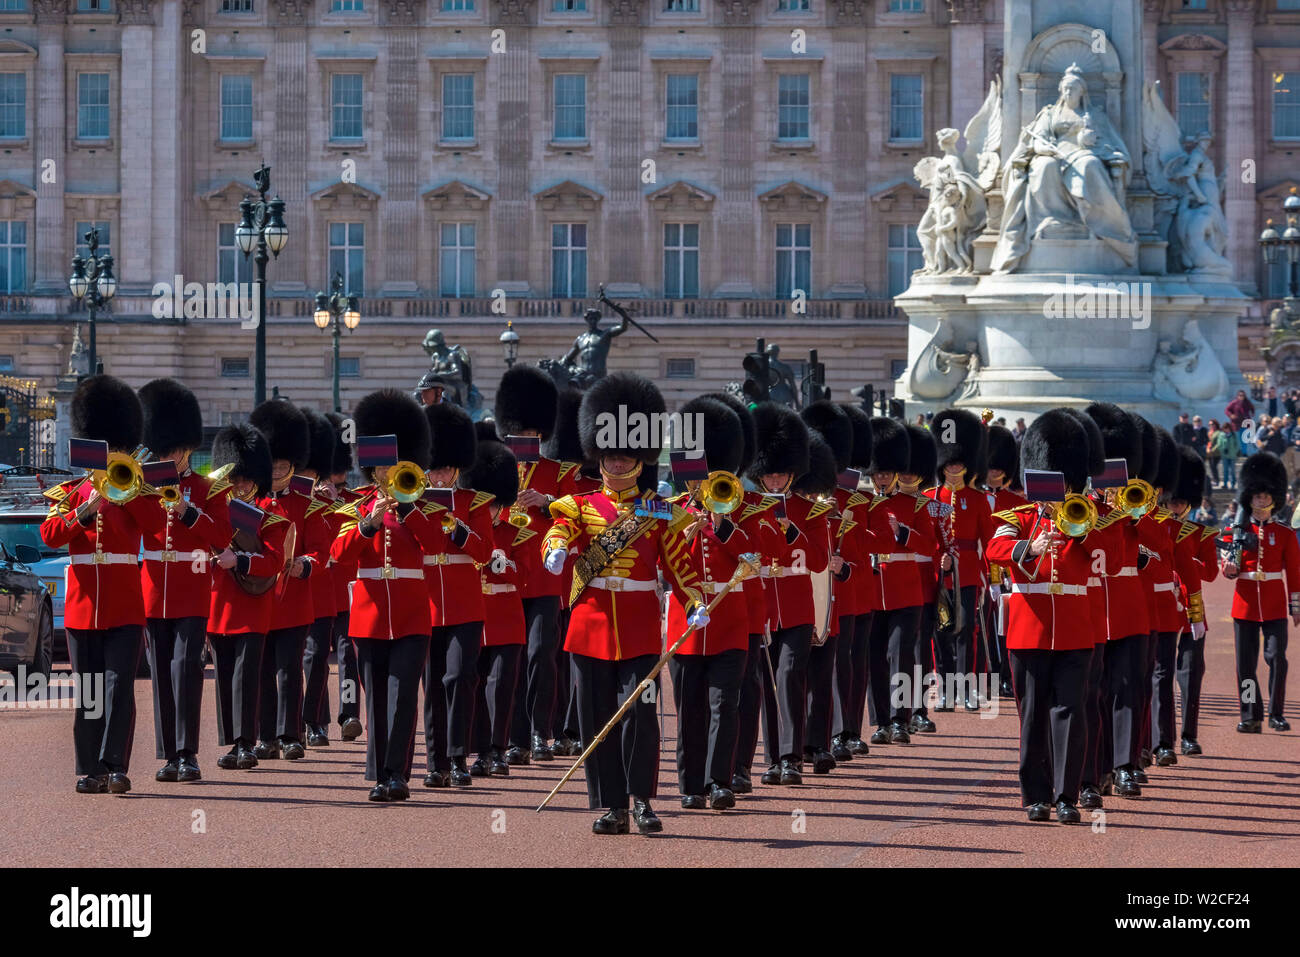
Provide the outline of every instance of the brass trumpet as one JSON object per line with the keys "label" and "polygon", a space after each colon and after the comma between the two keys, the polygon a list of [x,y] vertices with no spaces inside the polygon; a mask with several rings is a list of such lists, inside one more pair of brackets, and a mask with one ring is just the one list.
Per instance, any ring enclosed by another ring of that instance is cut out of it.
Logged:
{"label": "brass trumpet", "polygon": [[91,477],[92,487],[107,501],[121,505],[131,501],[148,488],[143,478],[141,461],[149,452],[142,444],[131,455],[115,452],[109,454],[106,469],[94,471]]}
{"label": "brass trumpet", "polygon": [[1081,538],[1090,532],[1098,520],[1098,512],[1094,503],[1083,495],[1071,494],[1055,509],[1054,524],[1063,535],[1074,538]]}
{"label": "brass trumpet", "polygon": [[1131,479],[1127,485],[1117,493],[1117,507],[1134,518],[1140,518],[1147,513],[1156,502],[1156,490],[1147,482],[1141,479]]}
{"label": "brass trumpet", "polygon": [[451,510],[445,510],[441,520],[441,528],[444,533],[449,534],[455,531],[458,521]]}
{"label": "brass trumpet", "polygon": [[714,470],[700,484],[698,492],[702,506],[710,512],[723,515],[733,512],[743,501],[744,489],[738,477],[732,473],[724,470]]}
{"label": "brass trumpet", "polygon": [[182,493],[179,485],[166,485],[157,489],[161,497],[164,507],[172,508],[182,500]]}
{"label": "brass trumpet", "polygon": [[427,479],[423,470],[415,463],[408,461],[400,461],[389,468],[385,482],[385,492],[399,503],[410,503],[419,499],[423,494],[427,485]]}
{"label": "brass trumpet", "polygon": [[519,528],[527,527],[530,523],[530,518],[526,511],[527,510],[517,505],[510,506],[507,520],[510,525]]}

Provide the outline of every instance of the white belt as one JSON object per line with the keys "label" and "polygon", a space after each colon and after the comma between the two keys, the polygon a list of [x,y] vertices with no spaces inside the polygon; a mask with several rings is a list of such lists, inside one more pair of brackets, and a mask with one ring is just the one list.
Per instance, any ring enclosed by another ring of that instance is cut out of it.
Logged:
{"label": "white belt", "polygon": [[876,557],[879,562],[898,562],[905,561],[928,562],[932,562],[932,556],[921,555],[914,553],[877,553]]}
{"label": "white belt", "polygon": [[1113,577],[1136,577],[1138,574],[1138,569],[1134,566],[1129,566],[1120,569]]}
{"label": "white belt", "polygon": [[1241,577],[1253,581],[1267,581],[1282,580],[1284,577],[1284,573],[1280,571],[1276,572],[1265,572],[1256,571],[1244,573]]}
{"label": "white belt", "polygon": [[782,577],[790,575],[797,575],[808,574],[808,570],[806,566],[802,567],[794,567],[775,565],[773,566],[763,566],[760,572],[760,576],[765,578]]}
{"label": "white belt", "polygon": [[483,583],[482,588],[482,593],[486,595],[491,595],[515,592],[517,587],[513,584],[505,583]]}
{"label": "white belt", "polygon": [[[708,594],[717,594],[723,591],[726,586],[726,582],[702,582],[700,585],[700,590]],[[730,593],[738,593],[743,591],[743,581],[737,583],[730,588]]]}
{"label": "white belt", "polygon": [[168,563],[173,562],[179,562],[185,559],[180,558],[178,551],[174,550],[155,551],[145,550],[142,555],[143,559],[149,561],[156,561]]}
{"label": "white belt", "polygon": [[1090,577],[1087,582],[1087,587],[1100,587],[1102,583],[1101,579],[1098,577]]}
{"label": "white belt", "polygon": [[82,553],[70,555],[70,564],[137,564],[138,560],[137,555],[121,553],[95,552],[93,553]]}
{"label": "white belt", "polygon": [[588,582],[588,586],[611,591],[654,591],[657,587],[657,581],[647,581],[613,577],[597,577]]}
{"label": "white belt", "polygon": [[425,555],[423,559],[424,565],[429,566],[433,565],[466,564],[474,563],[474,559],[471,556],[464,554],[439,553],[434,555]]}
{"label": "white belt", "polygon": [[424,579],[423,569],[410,569],[388,566],[381,568],[358,568],[356,576],[358,580],[368,579],[372,580],[379,579]]}
{"label": "white belt", "polygon": [[1175,584],[1172,582],[1163,582],[1161,583],[1157,583],[1153,585],[1153,592],[1175,592]]}
{"label": "white belt", "polygon": [[1022,584],[1012,582],[1011,587],[1012,594],[1045,594],[1068,595],[1086,595],[1087,591],[1086,586],[1072,584],[1047,582]]}

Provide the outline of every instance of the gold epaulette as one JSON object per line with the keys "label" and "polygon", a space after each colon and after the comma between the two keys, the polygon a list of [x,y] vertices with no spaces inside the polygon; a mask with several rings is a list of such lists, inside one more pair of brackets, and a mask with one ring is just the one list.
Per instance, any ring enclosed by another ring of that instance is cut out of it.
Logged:
{"label": "gold epaulette", "polygon": [[580,468],[582,464],[573,462],[561,461],[559,463],[558,480],[562,480]]}
{"label": "gold epaulette", "polygon": [[314,498],[303,516],[308,518],[326,507],[329,503],[325,499]]}
{"label": "gold epaulette", "polygon": [[1020,513],[1036,508],[1031,502],[1026,504],[1013,507],[1012,509],[995,512],[992,517],[1000,520],[1010,525],[1019,525]]}
{"label": "gold epaulette", "polygon": [[857,505],[867,503],[871,501],[866,495],[858,491],[853,491],[846,500],[845,508],[851,508]]}
{"label": "gold epaulette", "polygon": [[694,521],[696,517],[679,505],[672,503],[670,499],[672,510],[672,516],[667,525],[667,531],[671,533],[676,533]]}
{"label": "gold epaulette", "polygon": [[1103,530],[1115,523],[1126,517],[1128,513],[1120,509],[1113,509],[1099,518],[1095,524],[1093,529],[1094,531]]}
{"label": "gold epaulette", "polygon": [[772,496],[760,495],[759,501],[746,506],[740,515],[738,521],[742,522],[769,509],[773,508],[779,499]]}
{"label": "gold epaulette", "polygon": [[475,491],[474,496],[469,508],[471,512],[495,500],[495,496],[490,493],[479,491]]}
{"label": "gold epaulette", "polygon": [[362,499],[342,503],[336,506],[331,510],[330,514],[343,516],[347,518],[359,521],[362,517],[357,508]]}
{"label": "gold epaulette", "polygon": [[519,546],[530,538],[536,536],[538,533],[530,528],[524,527],[518,530],[518,533],[512,543],[512,548]]}
{"label": "gold epaulette", "polygon": [[888,501],[887,496],[876,495],[871,500],[869,508],[873,509],[883,503]]}
{"label": "gold epaulette", "polygon": [[916,501],[915,512],[919,512],[923,509],[928,508],[931,502],[935,500],[923,495],[916,495]]}
{"label": "gold epaulette", "polygon": [[339,532],[339,537],[357,528],[359,523],[356,521],[349,521],[341,526]]}
{"label": "gold epaulette", "polygon": [[1184,519],[1181,524],[1176,540],[1177,542],[1181,542],[1195,531],[1199,526],[1198,524]]}
{"label": "gold epaulette", "polygon": [[1202,541],[1209,538],[1214,537],[1219,534],[1217,529],[1210,527],[1204,527],[1202,534]]}
{"label": "gold epaulette", "polygon": [[689,501],[691,494],[690,492],[682,492],[666,499],[666,501],[673,503],[674,505],[678,505],[685,501]]}
{"label": "gold epaulette", "polygon": [[262,526],[264,527],[271,526],[275,524],[288,521],[288,519],[276,513],[265,511]]}
{"label": "gold epaulette", "polygon": [[1163,522],[1172,517],[1173,513],[1168,508],[1156,508],[1147,513],[1157,522]]}
{"label": "gold epaulette", "polygon": [[69,481],[48,489],[43,490],[43,496],[55,503],[61,503],[71,494],[72,486],[76,480],[69,480]]}
{"label": "gold epaulette", "polygon": [[207,498],[210,500],[216,497],[226,493],[234,486],[227,479],[219,479],[214,481],[210,481],[209,489]]}
{"label": "gold epaulette", "polygon": [[833,507],[833,503],[825,502],[814,503],[807,515],[808,519],[816,518],[826,514],[831,511]]}
{"label": "gold epaulette", "polygon": [[553,519],[562,516],[572,519],[578,518],[580,511],[579,505],[573,495],[567,495],[550,503],[548,511]]}

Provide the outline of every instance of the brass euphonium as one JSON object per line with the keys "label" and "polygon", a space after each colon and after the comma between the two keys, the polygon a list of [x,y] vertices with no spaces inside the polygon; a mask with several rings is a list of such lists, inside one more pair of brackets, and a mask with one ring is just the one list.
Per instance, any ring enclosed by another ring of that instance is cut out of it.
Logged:
{"label": "brass euphonium", "polygon": [[1147,482],[1141,479],[1131,479],[1125,487],[1119,490],[1117,496],[1119,508],[1134,518],[1140,518],[1156,503],[1156,490]]}
{"label": "brass euphonium", "polygon": [[385,481],[385,492],[399,503],[410,503],[419,499],[423,494],[427,485],[427,479],[423,470],[415,463],[408,461],[400,461],[389,468]]}
{"label": "brass euphonium", "polygon": [[118,452],[109,453],[106,469],[94,471],[91,478],[92,487],[107,501],[121,505],[131,501],[147,488],[143,475],[141,463],[148,451],[142,444],[130,455]]}
{"label": "brass euphonium", "polygon": [[713,513],[723,515],[731,513],[742,503],[744,491],[740,479],[734,474],[724,470],[716,470],[709,473],[702,482],[698,490],[702,507]]}
{"label": "brass euphonium", "polygon": [[1094,503],[1084,495],[1070,494],[1055,510],[1054,522],[1057,529],[1064,535],[1074,538],[1081,538],[1093,529],[1098,519],[1098,512]]}

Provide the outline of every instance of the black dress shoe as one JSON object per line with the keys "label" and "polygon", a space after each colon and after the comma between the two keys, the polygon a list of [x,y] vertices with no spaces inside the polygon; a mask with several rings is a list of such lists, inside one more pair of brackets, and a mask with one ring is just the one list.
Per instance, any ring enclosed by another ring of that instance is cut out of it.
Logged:
{"label": "black dress shoe", "polygon": [[403,801],[409,799],[410,795],[409,787],[406,782],[397,777],[391,777],[387,783],[388,794],[391,801]]}
{"label": "black dress shoe", "polygon": [[955,705],[949,703],[946,695],[940,694],[935,710],[942,712],[950,712],[955,711]]}
{"label": "black dress shoe", "polygon": [[845,739],[838,736],[832,739],[831,753],[836,762],[842,763],[852,760],[853,754],[847,745]]}
{"label": "black dress shoe", "polygon": [[1036,803],[1028,807],[1027,812],[1028,820],[1035,822],[1050,821],[1051,809],[1047,803]]}
{"label": "black dress shoe", "polygon": [[703,795],[683,795],[681,798],[681,807],[686,810],[700,810],[705,809],[708,805],[708,799]]}
{"label": "black dress shoe", "polygon": [[1201,747],[1197,741],[1193,739],[1184,738],[1181,742],[1181,750],[1184,755],[1201,755],[1203,752]]}
{"label": "black dress shoe", "polygon": [[485,777],[489,776],[489,770],[487,762],[482,755],[469,767],[469,772],[472,777]]}
{"label": "black dress shoe", "polygon": [[1000,696],[1008,698],[1014,698],[1014,690],[1010,681],[1000,681],[999,692]]}
{"label": "black dress shoe", "polygon": [[277,759],[281,758],[281,750],[278,742],[259,741],[253,749],[253,753],[256,758],[260,760]]}
{"label": "black dress shoe", "polygon": [[1084,785],[1081,789],[1079,806],[1085,809],[1093,810],[1102,808],[1103,805],[1101,791],[1094,785]]}
{"label": "black dress shoe", "polygon": [[977,697],[974,695],[967,695],[964,705],[967,712],[979,712],[979,705]]}
{"label": "black dress shoe", "polygon": [[920,714],[914,715],[909,723],[909,731],[912,733],[937,733],[937,727],[933,721],[926,715]]}
{"label": "black dress shoe", "polygon": [[129,778],[125,773],[119,772],[113,772],[108,775],[107,786],[109,793],[118,794],[123,794],[131,791],[131,782]]}
{"label": "black dress shoe", "polygon": [[802,785],[802,775],[796,762],[791,759],[783,759],[781,763],[779,783],[786,786],[798,785]]}
{"label": "black dress shoe", "polygon": [[510,746],[505,753],[505,759],[506,763],[512,766],[526,766],[530,764],[530,757],[528,752],[519,746]]}
{"label": "black dress shoe", "polygon": [[1284,718],[1269,717],[1268,724],[1271,729],[1281,732],[1285,732],[1290,730],[1289,722]]}
{"label": "black dress shoe", "polygon": [[890,743],[890,739],[889,730],[885,727],[879,727],[870,737],[869,742],[873,745],[880,745]]}
{"label": "black dress shoe", "polygon": [[1167,746],[1163,746],[1154,751],[1154,761],[1157,766],[1164,767],[1177,764],[1177,757],[1173,749]]}
{"label": "black dress shoe", "polygon": [[633,802],[632,818],[635,822],[640,833],[645,834],[662,832],[663,828],[662,822],[654,812],[646,800],[636,798]]}
{"label": "black dress shoe", "polygon": [[752,793],[753,789],[752,783],[748,772],[743,772],[737,771],[733,776],[731,782],[731,790],[737,794],[741,794]]}
{"label": "black dress shoe", "polygon": [[1139,784],[1145,784],[1149,783],[1149,779],[1144,769],[1140,766],[1133,768],[1131,773],[1134,780]]}
{"label": "black dress shoe", "polygon": [[629,825],[629,813],[627,809],[611,809],[595,821],[592,826],[593,833],[601,835],[628,834],[630,830]]}
{"label": "black dress shoe", "polygon": [[735,804],[735,796],[732,790],[715,783],[710,786],[709,799],[709,806],[714,810],[720,811],[733,808]]}
{"label": "black dress shoe", "polygon": [[1123,797],[1137,797],[1141,795],[1141,788],[1133,771],[1128,769],[1120,769],[1115,772],[1113,788],[1114,794]]}
{"label": "black dress shoe", "polygon": [[577,742],[568,736],[563,735],[556,740],[551,750],[554,755],[567,757],[580,755],[582,750],[577,747]]}
{"label": "black dress shoe", "polygon": [[1141,750],[1139,768],[1144,768],[1152,766],[1154,762],[1152,751],[1145,748]]}
{"label": "black dress shoe", "polygon": [[368,800],[374,802],[387,802],[391,800],[389,789],[387,783],[382,782],[377,784],[369,791]]}
{"label": "black dress shoe", "polygon": [[217,765],[220,769],[227,770],[232,770],[238,768],[239,752],[238,746],[235,746],[227,753],[218,758]]}
{"label": "black dress shoe", "polygon": [[531,760],[536,761],[550,761],[554,759],[554,754],[552,750],[541,735],[534,733],[532,737],[530,756]]}
{"label": "black dress shoe", "polygon": [[305,755],[305,749],[301,742],[294,740],[282,741],[283,756],[287,760],[297,760],[302,759]]}
{"label": "black dress shoe", "polygon": [[343,741],[353,741],[361,735],[363,729],[362,724],[358,718],[354,717],[347,717],[341,724],[341,737]]}
{"label": "black dress shoe", "polygon": [[202,778],[201,772],[195,757],[188,755],[183,755],[179,757],[178,765],[177,780],[182,783],[190,783],[198,781]]}
{"label": "black dress shoe", "polygon": [[509,776],[510,769],[508,764],[499,750],[494,749],[489,756],[488,765],[488,774],[491,776]]}
{"label": "black dress shoe", "polygon": [[866,742],[863,742],[860,737],[853,736],[848,739],[848,746],[850,751],[857,756],[865,756],[869,754],[869,748]]}
{"label": "black dress shoe", "polygon": [[88,775],[79,779],[76,783],[76,789],[77,793],[88,794],[96,794],[108,792],[108,775]]}
{"label": "black dress shoe", "polygon": [[176,762],[172,761],[168,761],[156,772],[155,779],[160,782],[176,782],[178,779],[178,767]]}
{"label": "black dress shoe", "polygon": [[888,729],[889,741],[892,744],[906,744],[910,743],[910,736],[904,726],[900,723],[892,723]]}
{"label": "black dress shoe", "polygon": [[472,783],[472,778],[466,768],[464,758],[454,758],[452,767],[449,773],[450,781],[453,786],[460,787],[469,787]]}
{"label": "black dress shoe", "polygon": [[330,742],[327,734],[323,728],[318,726],[308,726],[307,741],[307,745],[312,748],[325,747],[329,746]]}
{"label": "black dress shoe", "polygon": [[423,782],[423,786],[427,788],[446,788],[450,786],[450,778],[447,771],[439,770],[428,771]]}
{"label": "black dress shoe", "polygon": [[1241,721],[1236,727],[1237,733],[1262,733],[1262,723],[1258,720]]}
{"label": "black dress shoe", "polygon": [[778,763],[770,766],[768,770],[763,773],[760,779],[762,784],[769,785],[779,785],[781,782],[781,765]]}
{"label": "black dress shoe", "polygon": [[1062,800],[1057,803],[1056,809],[1057,819],[1060,824],[1076,824],[1080,823],[1081,817],[1078,808]]}
{"label": "black dress shoe", "polygon": [[1103,778],[1099,790],[1101,795],[1105,796],[1109,796],[1113,794],[1113,788],[1115,777],[1114,772],[1108,772]]}
{"label": "black dress shoe", "polygon": [[823,749],[817,749],[813,754],[811,759],[812,769],[814,774],[827,774],[836,767],[836,763],[835,759],[831,753]]}
{"label": "black dress shoe", "polygon": [[245,744],[238,745],[237,765],[237,769],[246,770],[255,768],[259,762],[254,750],[250,750]]}

